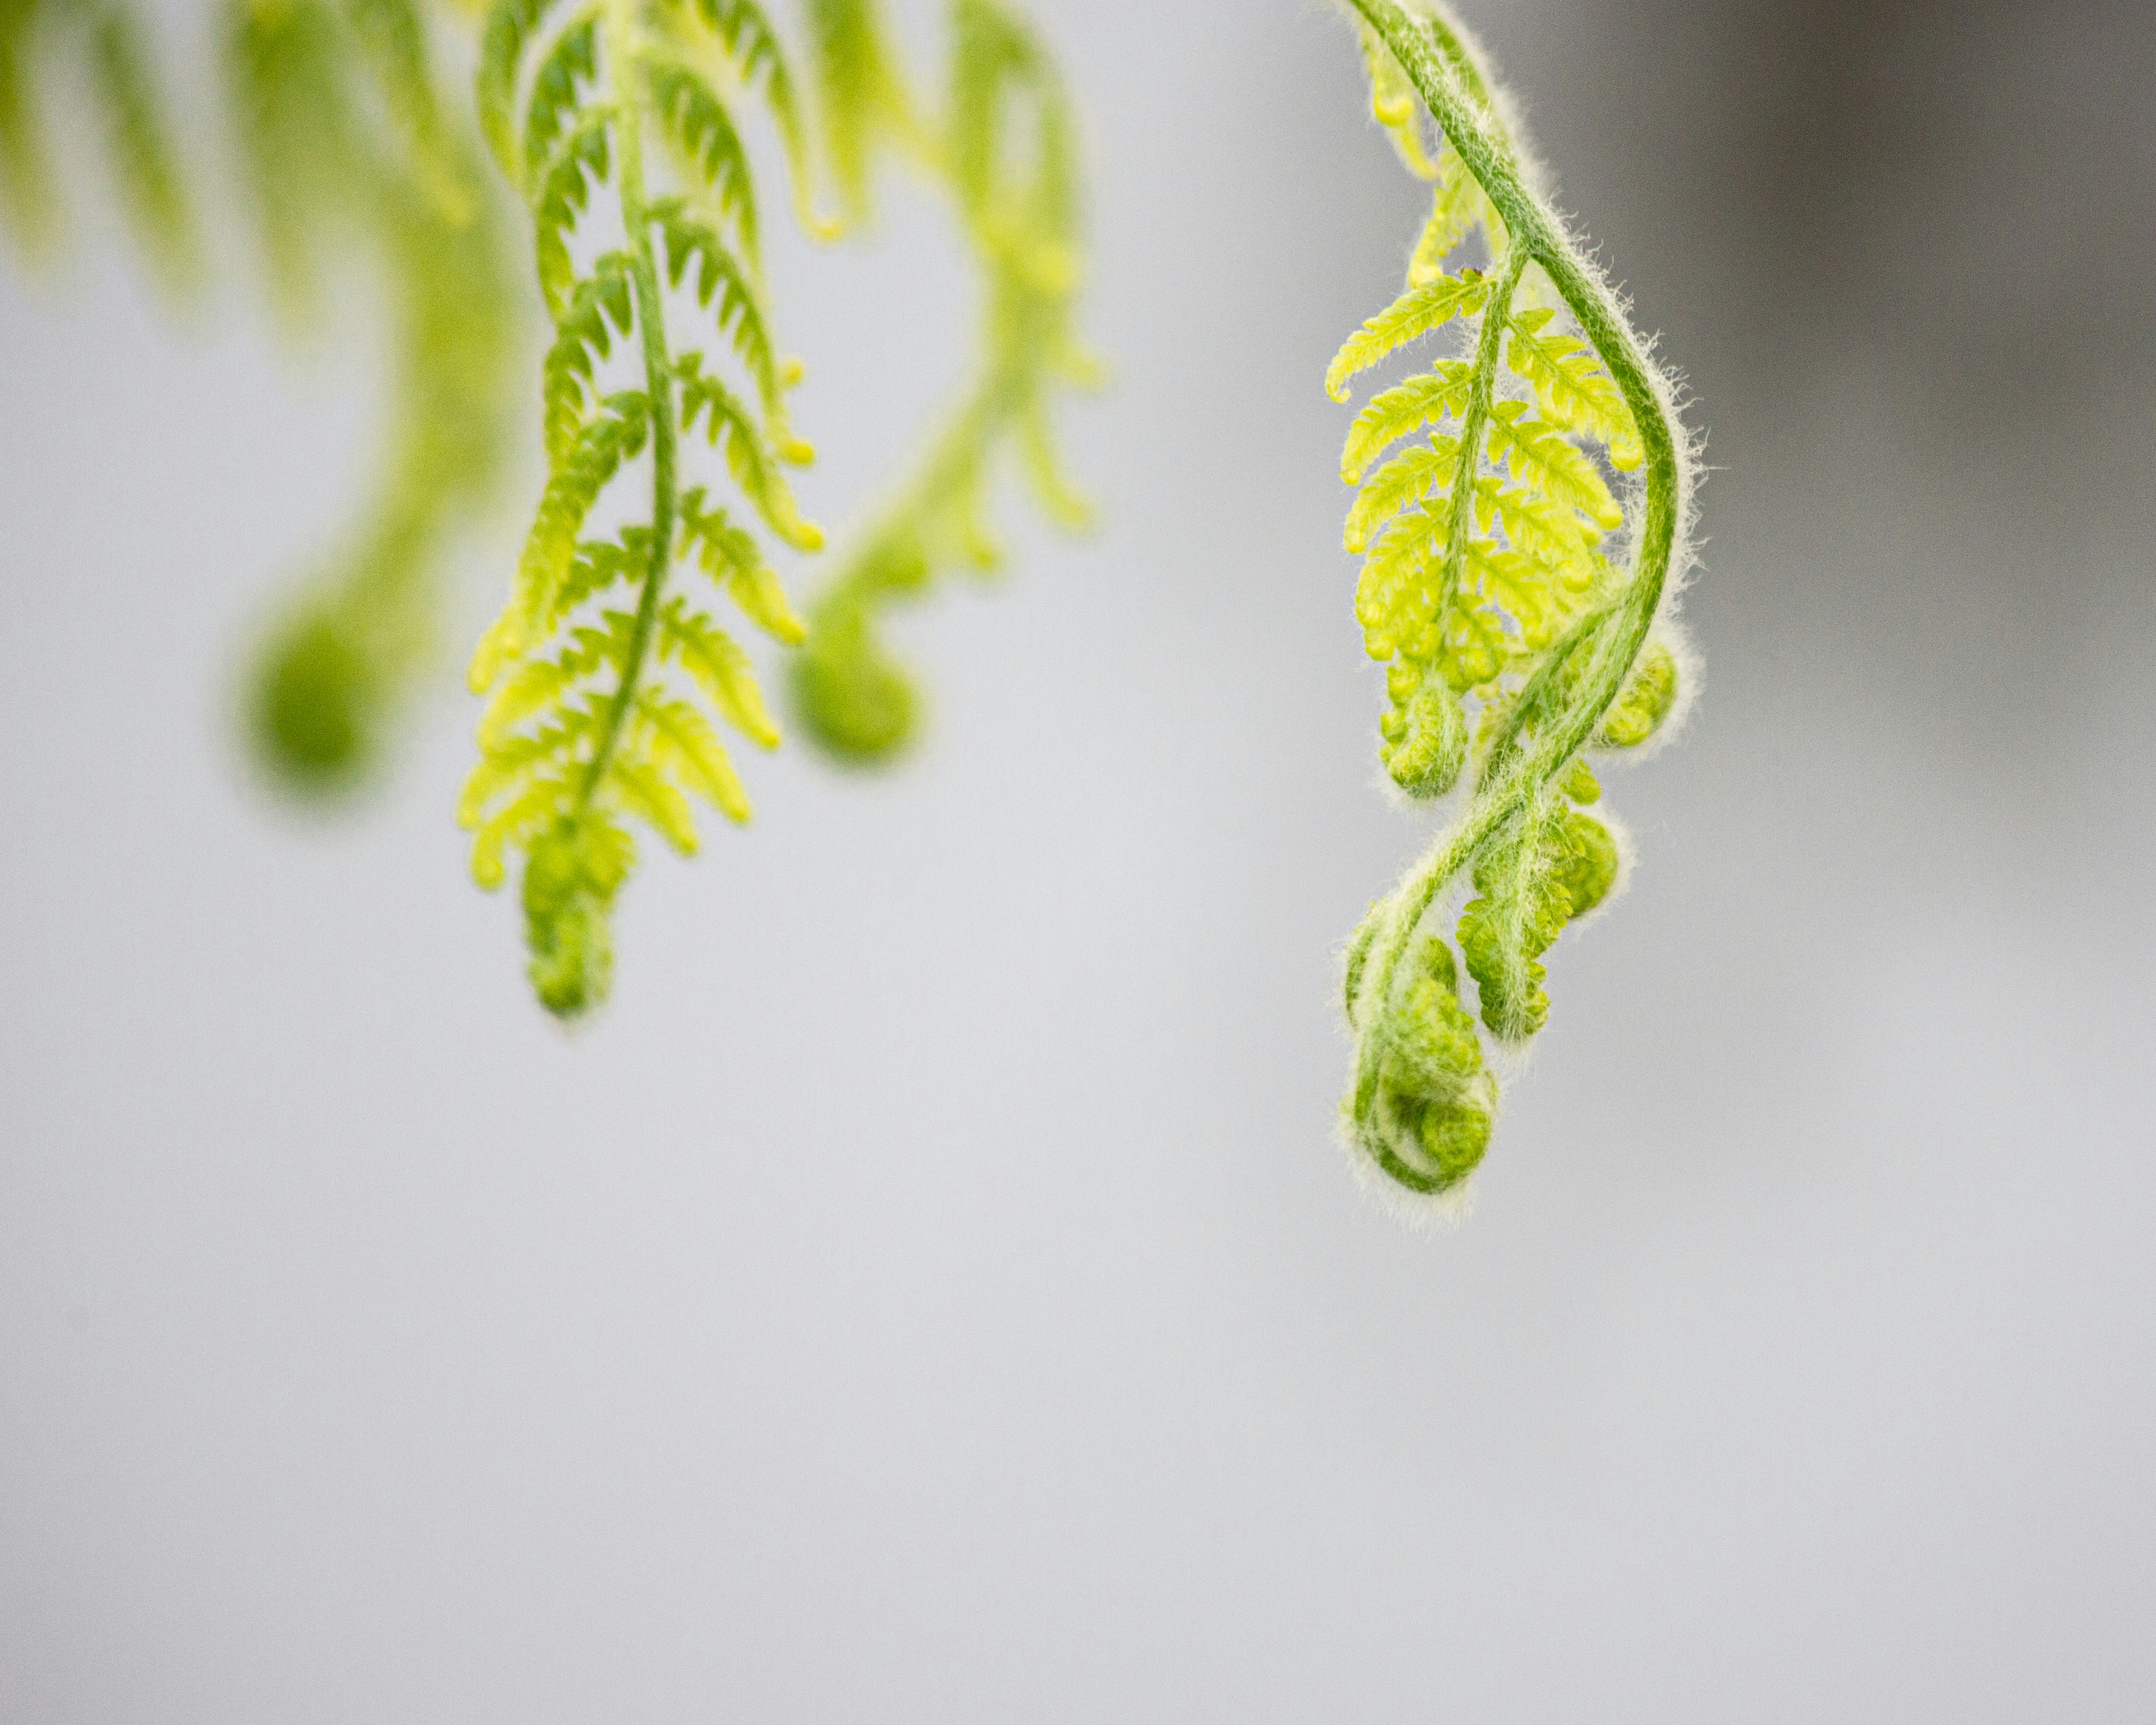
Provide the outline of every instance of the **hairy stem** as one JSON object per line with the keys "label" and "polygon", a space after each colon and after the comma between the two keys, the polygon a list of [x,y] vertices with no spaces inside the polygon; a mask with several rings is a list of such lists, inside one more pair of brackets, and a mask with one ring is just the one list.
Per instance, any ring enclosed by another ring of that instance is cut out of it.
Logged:
{"label": "hairy stem", "polygon": [[[1589,624],[1562,660],[1580,662],[1571,697],[1559,712],[1541,714],[1532,748],[1517,748],[1518,731],[1533,704],[1522,699],[1487,759],[1466,812],[1394,891],[1371,952],[1357,1002],[1358,1023],[1378,1027],[1402,978],[1400,962],[1432,901],[1496,833],[1522,814],[1539,791],[1581,748],[1617,696],[1647,638],[1668,578],[1683,506],[1684,475],[1671,413],[1649,362],[1608,288],[1575,253],[1555,218],[1527,187],[1519,162],[1489,110],[1486,82],[1457,34],[1441,18],[1415,18],[1394,0],[1345,0],[1391,52],[1504,222],[1511,248],[1508,276],[1531,260],[1542,267],[1618,386],[1638,430],[1644,452],[1645,506],[1628,581],[1617,600]],[[1363,1036],[1354,1089],[1359,1106],[1377,1090],[1381,1036]]]}

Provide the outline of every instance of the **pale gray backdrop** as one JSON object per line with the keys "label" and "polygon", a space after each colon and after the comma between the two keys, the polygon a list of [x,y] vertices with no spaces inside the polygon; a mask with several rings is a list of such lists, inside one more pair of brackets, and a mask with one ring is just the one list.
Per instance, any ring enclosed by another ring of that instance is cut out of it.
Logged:
{"label": "pale gray backdrop", "polygon": [[[1611,784],[1640,859],[1629,900],[1553,957],[1554,1014],[1460,1230],[1409,1233],[1360,1194],[1333,1143],[1337,944],[1423,835],[1373,789],[1378,684],[1353,628],[1326,358],[1398,282],[1416,197],[1370,127],[1345,32],[1298,0],[1041,0],[1089,113],[1099,264],[1088,324],[1118,368],[1114,393],[1070,416],[1075,464],[1110,509],[1097,542],[1069,549],[1029,529],[1006,588],[952,593],[905,628],[938,694],[932,746],[886,782],[846,781],[797,750],[751,765],[757,826],[645,870],[622,906],[619,999],[567,1039],[526,999],[512,904],[473,891],[449,816],[472,715],[447,677],[387,795],[345,822],[296,821],[253,787],[231,744],[228,691],[248,629],[349,496],[373,412],[365,355],[294,367],[234,278],[201,328],[176,336],[99,223],[56,285],[0,292],[0,1719],[13,1722],[608,1722],[2022,1721],[2144,1719],[2156,1669],[2153,870],[2156,823],[2156,24],[2147,6],[1496,0],[1473,5],[1575,210],[1694,387],[1711,434],[1705,573],[1687,601],[1709,682],[1683,747]],[[798,415],[826,452],[808,501],[842,519],[960,364],[968,306],[942,212],[897,187],[884,242],[840,261],[779,257],[785,326],[815,368]],[[494,545],[473,547],[458,603],[468,629],[496,594],[530,471]],[[200,15],[174,0],[165,19],[206,109]]]}

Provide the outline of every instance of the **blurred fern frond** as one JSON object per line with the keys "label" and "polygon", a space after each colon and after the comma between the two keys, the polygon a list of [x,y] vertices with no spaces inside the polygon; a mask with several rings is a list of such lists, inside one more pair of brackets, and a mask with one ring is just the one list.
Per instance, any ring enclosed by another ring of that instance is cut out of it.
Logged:
{"label": "blurred fern frond", "polygon": [[58,186],[46,135],[45,110],[55,64],[77,73],[98,121],[116,193],[141,248],[171,294],[184,299],[199,287],[203,265],[201,238],[186,173],[140,18],[126,0],[0,0],[0,220],[33,261],[49,257],[64,226]]}
{"label": "blurred fern frond", "polygon": [[987,307],[974,379],[896,495],[862,530],[810,608],[808,638],[794,664],[793,691],[808,733],[840,761],[876,765],[899,755],[918,732],[920,699],[914,679],[881,643],[880,616],[892,603],[921,595],[947,569],[995,570],[1004,554],[985,516],[996,468],[1014,458],[1044,514],[1066,531],[1089,526],[1093,506],[1063,474],[1051,414],[1060,390],[1098,387],[1101,368],[1077,337],[1075,313],[1084,270],[1075,122],[1067,91],[1036,30],[999,0],[952,0],[952,56],[946,106],[934,122],[910,99],[873,0],[813,0],[826,145],[847,211],[858,222],[870,212],[870,170],[880,152],[894,152],[923,167],[951,193],[983,280]]}
{"label": "blurred fern frond", "polygon": [[353,253],[373,262],[386,288],[393,331],[388,424],[372,498],[295,600],[264,650],[254,685],[254,725],[264,757],[288,785],[314,793],[340,792],[361,781],[377,762],[440,643],[444,565],[456,534],[490,502],[509,443],[520,312],[506,260],[506,226],[480,173],[475,140],[436,90],[434,44],[413,0],[232,0],[225,13],[226,75],[247,183],[277,309],[290,330],[312,330],[322,317],[325,272]]}

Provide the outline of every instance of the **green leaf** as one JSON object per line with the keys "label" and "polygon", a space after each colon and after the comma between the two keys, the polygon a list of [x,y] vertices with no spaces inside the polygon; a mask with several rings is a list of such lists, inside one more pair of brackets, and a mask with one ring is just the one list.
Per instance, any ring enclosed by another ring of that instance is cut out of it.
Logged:
{"label": "green leaf", "polygon": [[1384,311],[1368,320],[1342,347],[1328,368],[1325,388],[1336,401],[1348,400],[1349,380],[1404,345],[1419,339],[1456,318],[1477,313],[1488,299],[1491,283],[1479,272],[1470,270],[1459,277],[1441,276],[1433,282],[1410,289]]}
{"label": "green leaf", "polygon": [[1445,417],[1464,418],[1469,404],[1473,368],[1466,361],[1443,360],[1432,370],[1380,393],[1366,405],[1352,425],[1342,454],[1341,470],[1343,481],[1353,485],[1361,482],[1371,460],[1397,441]]}
{"label": "green leaf", "polygon": [[675,362],[680,397],[680,424],[684,434],[694,433],[700,416],[706,421],[709,441],[721,448],[736,481],[772,530],[800,551],[815,551],[824,543],[821,529],[802,517],[771,450],[746,408],[721,379],[701,371],[701,356],[691,352]]}

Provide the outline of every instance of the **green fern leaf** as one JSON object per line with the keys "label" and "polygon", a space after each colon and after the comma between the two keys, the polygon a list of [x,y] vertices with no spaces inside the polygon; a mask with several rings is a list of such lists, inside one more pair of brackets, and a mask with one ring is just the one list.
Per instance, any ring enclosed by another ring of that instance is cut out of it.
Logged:
{"label": "green fern leaf", "polygon": [[629,257],[616,251],[595,260],[591,275],[578,282],[557,323],[556,337],[544,362],[542,389],[546,442],[550,463],[559,465],[568,459],[582,434],[593,388],[598,362],[609,356],[616,333],[626,339],[634,326]]}
{"label": "green fern leaf", "polygon": [[[1480,187],[1447,140],[1439,151],[1431,212],[1419,234],[1409,265],[1409,286],[1424,286],[1443,277],[1445,262],[1478,226],[1496,229],[1498,223]],[[1492,232],[1492,251],[1498,254],[1504,249],[1496,232]]]}
{"label": "green fern leaf", "polygon": [[588,89],[598,78],[598,18],[595,8],[576,18],[555,39],[536,70],[526,109],[520,185],[539,184],[565,133],[581,116]]}
{"label": "green fern leaf", "polygon": [[732,525],[721,508],[706,506],[702,488],[696,488],[684,495],[681,511],[684,552],[693,552],[706,571],[762,629],[788,645],[800,642],[807,632],[752,535]]}
{"label": "green fern leaf", "polygon": [[[653,828],[682,856],[694,856],[700,847],[691,806],[684,794],[661,768],[634,752],[634,745],[624,744],[613,758],[608,774],[608,784],[629,811]],[[638,742],[649,744],[649,734],[640,736]]]}
{"label": "green fern leaf", "polygon": [[608,810],[593,803],[572,813],[558,813],[530,845],[522,894],[531,961],[528,974],[541,1003],[559,1017],[572,1018],[603,999],[610,986],[613,964],[609,913],[612,902],[634,863],[634,841]]}
{"label": "green fern leaf", "polygon": [[781,740],[764,702],[747,653],[701,614],[690,610],[678,597],[668,601],[661,614],[664,655],[677,660],[726,721],[765,748],[775,747]]}
{"label": "green fern leaf", "polygon": [[[1549,1012],[1543,957],[1566,925],[1607,901],[1623,862],[1611,829],[1583,809],[1602,793],[1580,751],[1637,747],[1667,722],[1680,692],[1674,627],[1663,614],[1684,560],[1691,477],[1671,394],[1610,290],[1531,185],[1503,103],[1443,0],[1342,0],[1363,38],[1378,117],[1400,135],[1409,166],[1438,181],[1403,299],[1351,339],[1326,379],[1336,398],[1353,372],[1454,314],[1471,318],[1466,352],[1370,403],[1351,431],[1342,475],[1358,488],[1344,538],[1364,553],[1355,597],[1368,652],[1388,663],[1381,753],[1395,782],[1411,796],[1444,795],[1473,768],[1455,821],[1354,934],[1347,960],[1347,1006],[1358,1047],[1343,1111],[1348,1138],[1387,1178],[1414,1194],[1455,1194],[1484,1156],[1497,1104],[1496,1078],[1481,1057],[1481,1034],[1521,1043],[1539,1030]],[[1460,1003],[1452,951],[1432,928],[1439,906],[1465,875],[1476,892],[1458,914],[1457,938],[1484,1030]],[[1435,274],[1477,227],[1490,247],[1488,275]],[[1394,440],[1436,424],[1430,451],[1414,447],[1368,472]],[[1601,463],[1642,474],[1615,495]],[[1621,531],[1627,567],[1617,567],[1603,547]],[[1501,380],[1506,369],[1532,393],[1531,403]],[[1426,123],[1440,135],[1431,161]]]}
{"label": "green fern leaf", "polygon": [[1566,432],[1594,436],[1608,446],[1613,464],[1621,470],[1635,470],[1644,458],[1636,429],[1621,394],[1588,344],[1577,336],[1544,333],[1555,312],[1539,308],[1512,313],[1507,358],[1511,369],[1532,387],[1542,416]]}
{"label": "green fern leaf", "polygon": [[753,181],[747,151],[725,105],[702,74],[684,63],[665,56],[652,55],[644,63],[654,110],[677,155],[710,196],[718,214],[732,222],[752,270],[759,269],[760,240]]}
{"label": "green fern leaf", "polygon": [[1638,747],[1656,734],[1676,708],[1681,690],[1678,660],[1668,646],[1657,643],[1648,649],[1593,735],[1592,742],[1598,749],[1617,750]]}
{"label": "green fern leaf", "polygon": [[1404,346],[1429,334],[1457,317],[1477,313],[1489,299],[1490,283],[1480,272],[1470,270],[1459,277],[1445,276],[1410,290],[1384,311],[1369,320],[1342,347],[1327,371],[1326,388],[1336,401],[1348,400],[1349,380]]}
{"label": "green fern leaf", "polygon": [[601,415],[583,426],[574,449],[549,479],[520,560],[515,597],[480,644],[469,678],[475,693],[486,691],[504,667],[541,639],[560,614],[560,600],[577,553],[577,535],[604,486],[624,461],[641,453],[649,427],[649,400],[639,392],[623,392],[606,398]]}
{"label": "green fern leaf", "polygon": [[823,234],[830,230],[813,214],[810,193],[811,158],[800,103],[778,34],[757,0],[695,0],[696,9],[737,66],[744,85],[752,92],[758,90],[774,121],[792,170],[797,204],[803,226]]}
{"label": "green fern leaf", "polygon": [[699,416],[706,419],[709,442],[720,448],[737,484],[772,531],[798,549],[814,552],[824,543],[821,529],[802,517],[777,463],[801,445],[789,445],[773,455],[745,406],[721,380],[702,371],[700,354],[684,354],[675,365],[680,402],[680,424],[684,434],[694,434]]}
{"label": "green fern leaf", "polygon": [[1509,400],[1492,406],[1490,418],[1490,458],[1506,462],[1516,479],[1564,509],[1576,510],[1604,531],[1622,526],[1623,512],[1591,461],[1570,443],[1553,424],[1527,417],[1528,403]]}
{"label": "green fern leaf", "polygon": [[700,307],[716,310],[716,321],[748,371],[766,415],[767,434],[781,460],[803,465],[814,459],[813,449],[793,437],[786,424],[782,366],[773,346],[764,312],[750,276],[710,225],[690,215],[678,198],[653,201],[649,213],[661,236],[661,254],[669,285],[680,286],[692,262],[696,265],[695,291]]}
{"label": "green fern leaf", "polygon": [[1393,444],[1447,416],[1465,418],[1472,388],[1473,368],[1466,361],[1440,361],[1431,372],[1416,376],[1373,397],[1353,422],[1343,449],[1341,471],[1345,484],[1360,484],[1370,462]]}
{"label": "green fern leaf", "polygon": [[[701,711],[687,701],[646,692],[640,699],[644,746],[653,768],[670,783],[685,787],[737,824],[747,824],[752,814],[750,803],[719,739]],[[681,812],[682,825],[692,828],[685,804]],[[685,850],[695,849],[693,839]]]}
{"label": "green fern leaf", "polygon": [[808,13],[824,153],[850,222],[865,222],[870,209],[870,177],[877,147],[890,142],[923,162],[933,157],[933,147],[896,66],[872,0],[810,0]]}
{"label": "green fern leaf", "polygon": [[1439,435],[1424,446],[1410,449],[1384,465],[1363,484],[1347,517],[1344,535],[1346,549],[1353,553],[1365,551],[1373,534],[1404,509],[1432,495],[1447,491],[1458,464],[1457,439]]}
{"label": "green fern leaf", "polygon": [[[904,667],[880,644],[876,624],[888,606],[923,594],[946,570],[997,567],[1003,552],[988,521],[989,480],[1004,451],[1015,453],[1036,505],[1057,526],[1080,531],[1095,519],[1092,504],[1065,475],[1055,447],[1051,411],[1059,388],[1097,388],[1101,372],[1074,334],[1075,309],[1084,276],[1077,149],[1069,97],[1038,33],[1001,0],[954,0],[942,149],[932,162],[954,198],[983,277],[988,316],[976,379],[892,506],[857,536],[844,565],[811,609],[809,640],[795,663],[794,694],[810,735],[840,760],[865,766],[892,761],[911,741],[923,706]],[[898,110],[850,105],[896,63],[868,0],[810,0],[824,75],[824,122],[847,162],[838,177],[851,216],[865,216],[870,153],[881,147],[921,154]]]}
{"label": "green fern leaf", "polygon": [[477,102],[482,131],[497,164],[513,185],[525,184],[522,160],[516,143],[516,98],[520,69],[527,48],[557,0],[495,0],[484,31],[476,80]]}
{"label": "green fern leaf", "polygon": [[614,116],[611,108],[585,109],[538,180],[532,205],[538,278],[551,313],[558,320],[573,290],[576,280],[568,239],[588,203],[593,184],[603,182],[610,170],[610,131]]}

